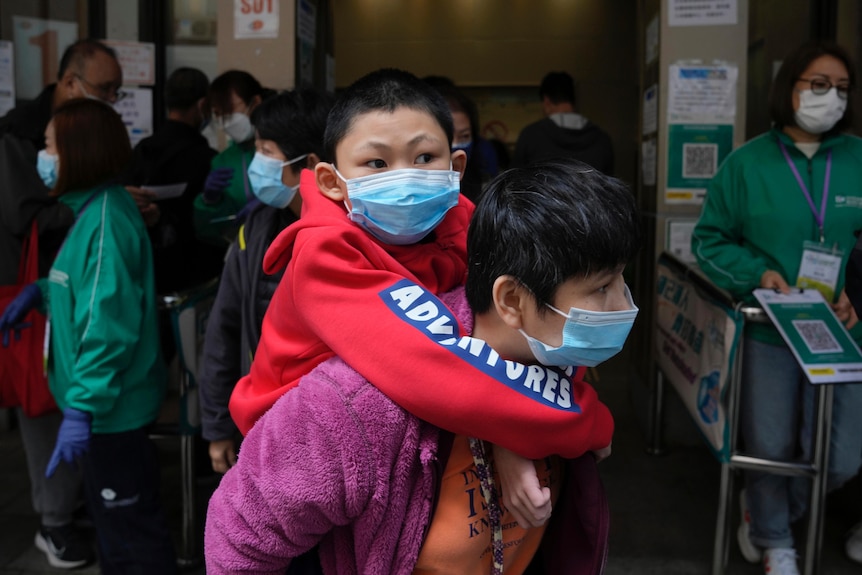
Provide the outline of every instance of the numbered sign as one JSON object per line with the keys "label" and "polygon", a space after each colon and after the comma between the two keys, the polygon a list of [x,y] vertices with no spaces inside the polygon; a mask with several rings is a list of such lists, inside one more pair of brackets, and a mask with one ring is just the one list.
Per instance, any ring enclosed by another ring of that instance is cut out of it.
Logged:
{"label": "numbered sign", "polygon": [[234,0],[234,39],[250,39],[277,38],[279,30],[279,0]]}
{"label": "numbered sign", "polygon": [[60,58],[65,48],[75,42],[78,36],[78,23],[13,16],[13,39],[15,47],[16,64],[15,79],[17,91],[17,98],[26,100],[36,98],[46,85],[56,82]]}

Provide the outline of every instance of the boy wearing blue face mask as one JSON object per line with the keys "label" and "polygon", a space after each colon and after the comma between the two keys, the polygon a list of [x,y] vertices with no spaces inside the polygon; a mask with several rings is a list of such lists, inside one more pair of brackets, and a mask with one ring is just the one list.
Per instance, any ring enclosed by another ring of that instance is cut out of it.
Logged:
{"label": "boy wearing blue face mask", "polygon": [[[507,485],[498,451],[492,466],[481,442],[445,433],[399,408],[338,358],[330,358],[303,378],[298,388],[280,398],[249,433],[237,465],[224,477],[209,503],[205,547],[208,573],[281,572],[296,557],[319,543],[319,557],[326,573],[383,573],[422,575],[433,573],[564,573],[584,575],[599,573],[605,560],[608,513],[592,454],[567,462],[553,456],[528,465],[552,496],[557,510],[548,525],[522,528],[505,500]],[[589,362],[611,355],[623,342],[636,312],[622,277],[623,266],[635,255],[639,244],[636,204],[625,185],[579,163],[564,161],[507,171],[491,182],[472,219],[468,242],[470,270],[465,291],[459,288],[437,298],[426,289],[403,279],[376,295],[403,325],[402,338],[415,331],[449,354],[451,363],[466,359],[481,373],[495,373],[520,387],[537,385],[560,406],[568,402],[581,406],[582,433],[568,440],[608,446],[611,430],[603,416],[607,408],[595,400],[595,389],[568,376],[575,370],[525,365],[536,361],[534,341],[540,341],[545,353],[558,348],[564,356],[554,362],[590,354]],[[604,351],[569,339],[570,327],[596,324],[581,315],[599,319],[614,332],[599,345]],[[499,390],[481,415],[490,419],[505,394]],[[495,467],[502,479],[503,506],[497,497]],[[549,308],[568,309],[565,320]],[[446,331],[460,320],[465,328]],[[598,459],[609,449],[596,449]],[[456,410],[460,397],[450,400]],[[436,372],[445,376],[444,364]]]}
{"label": "boy wearing blue face mask", "polygon": [[332,105],[332,96],[312,89],[299,89],[282,93],[261,103],[252,114],[256,134],[255,143],[256,152],[248,171],[252,191],[262,204],[250,211],[226,257],[217,295],[208,322],[199,377],[202,418],[202,436],[208,441],[212,468],[222,474],[236,462],[238,432],[228,412],[228,400],[237,380],[248,373],[259,340],[264,314],[281,278],[281,273],[270,275],[263,273],[262,262],[267,248],[281,231],[299,219],[303,199],[296,193],[302,169],[314,167],[323,153],[323,137],[327,115]]}
{"label": "boy wearing blue face mask", "polygon": [[[328,116],[325,140],[326,160],[302,175],[300,189],[303,201],[303,218],[279,235],[266,254],[263,268],[268,274],[287,268],[264,319],[261,340],[250,373],[239,381],[231,397],[231,415],[242,433],[247,433],[257,419],[317,365],[336,355],[410,413],[455,433],[486,439],[532,459],[558,453],[569,458],[607,447],[613,424],[610,413],[593,398],[578,406],[570,401],[571,386],[581,385],[585,367],[579,366],[565,385],[547,381],[518,386],[504,373],[489,372],[439,346],[428,334],[452,333],[454,326],[439,324],[415,309],[416,319],[428,318],[427,333],[410,328],[381,295],[406,280],[433,293],[443,293],[463,284],[466,278],[466,229],[473,205],[459,194],[458,179],[466,159],[463,151],[451,152],[452,120],[446,103],[433,89],[407,72],[382,69],[363,78],[346,91]],[[530,489],[536,512],[524,522],[544,522],[550,509],[547,498]],[[494,397],[493,418],[487,412],[488,397]],[[513,421],[520,422],[532,432],[523,435]]]}

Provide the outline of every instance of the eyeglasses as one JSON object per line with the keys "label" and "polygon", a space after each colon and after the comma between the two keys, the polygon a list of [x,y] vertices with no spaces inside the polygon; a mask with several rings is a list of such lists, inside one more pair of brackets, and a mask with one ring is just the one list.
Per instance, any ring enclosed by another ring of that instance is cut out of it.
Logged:
{"label": "eyeglasses", "polygon": [[[120,101],[127,97],[128,93],[123,91],[117,86],[111,84],[95,85],[86,80],[83,76],[76,74],[76,77],[84,84],[90,87],[96,94],[99,99],[109,103],[115,103]],[[84,88],[85,95],[90,95],[90,93]]]}
{"label": "eyeglasses", "polygon": [[805,78],[799,78],[797,81],[809,83],[811,91],[816,95],[823,95],[829,92],[834,86],[839,97],[846,100],[851,89],[851,85],[846,83],[842,84],[833,84],[828,80],[820,78],[807,79]]}

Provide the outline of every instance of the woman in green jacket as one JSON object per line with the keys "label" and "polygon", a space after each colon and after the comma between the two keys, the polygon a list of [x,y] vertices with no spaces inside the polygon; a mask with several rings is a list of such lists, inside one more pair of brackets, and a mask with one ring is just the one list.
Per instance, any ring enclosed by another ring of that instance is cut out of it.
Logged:
{"label": "woman in green jacket", "polygon": [[[785,59],[773,83],[770,105],[774,128],[731,153],[710,183],[706,201],[692,238],[692,248],[705,275],[739,299],[751,299],[754,288],[771,288],[787,293],[793,287],[817,287],[849,329],[858,321],[843,290],[845,263],[855,241],[854,233],[862,227],[862,140],[845,133],[852,121],[849,93],[855,86],[856,73],[846,51],[835,45],[807,44]],[[748,325],[744,337],[740,428],[746,454],[769,459],[792,460],[801,452],[810,461],[814,392],[773,325]],[[741,552],[751,562],[763,561],[765,571],[773,575],[794,575],[798,573],[790,523],[806,513],[807,480],[748,470],[742,499],[743,519],[737,534]],[[862,385],[835,385],[828,486],[837,487],[857,474],[862,458]],[[862,536],[847,542],[850,557],[862,562]],[[850,329],[857,342],[862,340],[862,328]]]}
{"label": "woman in green jacket", "polygon": [[71,208],[76,218],[62,245],[47,278],[32,284],[8,306],[0,323],[16,323],[15,311],[43,303],[49,318],[48,375],[50,388],[63,415],[55,449],[46,473],[50,476],[59,464],[82,464],[86,503],[95,526],[102,573],[176,573],[175,553],[159,500],[159,467],[156,449],[147,434],[147,427],[156,420],[163,399],[166,375],[160,352],[152,256],[149,238],[133,198],[116,182],[132,155],[128,135],[119,115],[109,105],[90,99],[74,99],[58,107],[46,130],[46,149],[39,153],[39,172],[54,196]]}
{"label": "woman in green jacket", "polygon": [[244,71],[229,70],[215,78],[210,86],[208,97],[214,120],[230,139],[228,147],[212,159],[210,171],[201,194],[194,201],[194,221],[197,234],[201,239],[214,244],[226,247],[238,229],[237,214],[254,196],[246,173],[255,152],[254,129],[249,118],[253,111],[261,102],[267,92],[252,75]]}

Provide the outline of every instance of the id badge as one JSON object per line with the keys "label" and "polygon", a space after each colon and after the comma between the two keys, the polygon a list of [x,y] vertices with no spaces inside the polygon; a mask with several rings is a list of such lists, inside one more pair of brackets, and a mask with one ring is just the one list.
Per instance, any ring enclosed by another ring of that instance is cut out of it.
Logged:
{"label": "id badge", "polygon": [[843,259],[843,251],[836,246],[831,248],[823,244],[811,241],[804,241],[803,250],[798,277],[796,283],[796,287],[817,289],[824,297],[827,302],[833,302]]}

